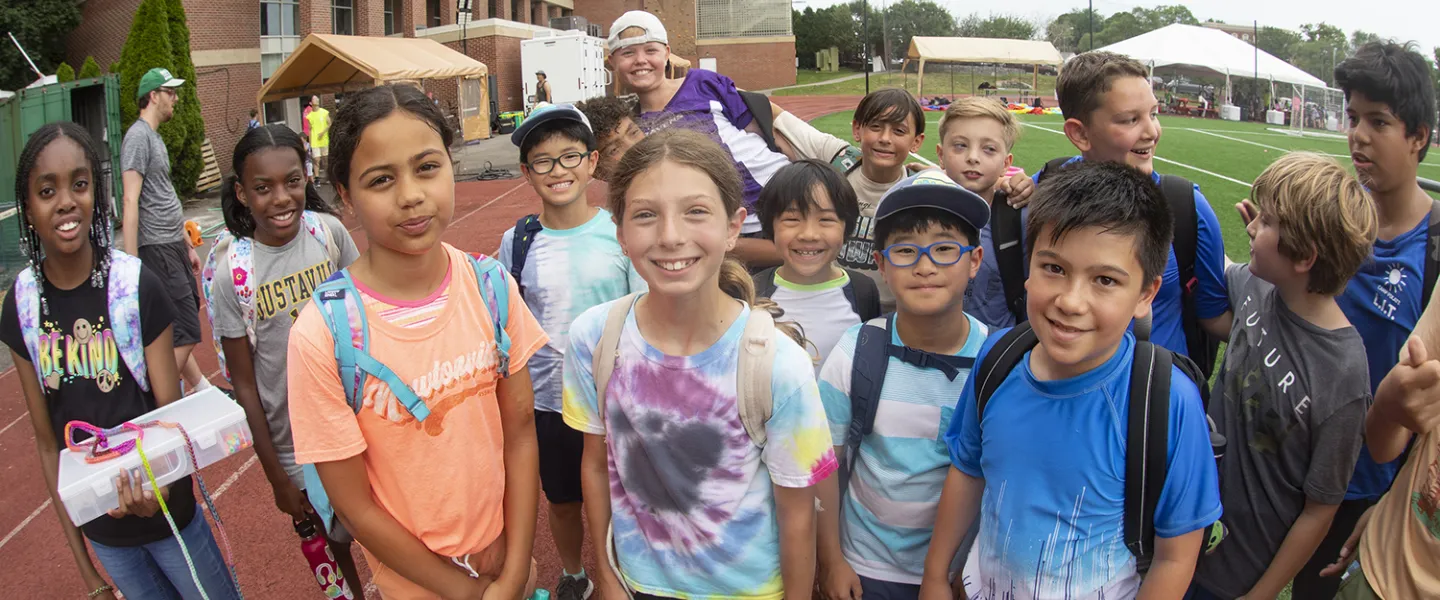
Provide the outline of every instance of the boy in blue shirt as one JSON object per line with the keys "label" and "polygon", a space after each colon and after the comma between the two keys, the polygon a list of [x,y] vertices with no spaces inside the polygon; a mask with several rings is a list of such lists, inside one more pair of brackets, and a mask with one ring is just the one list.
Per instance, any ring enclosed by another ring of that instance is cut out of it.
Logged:
{"label": "boy in blue shirt", "polygon": [[[1037,184],[1062,168],[1082,161],[1112,161],[1138,168],[1164,189],[1171,188],[1170,181],[1185,182],[1175,177],[1165,178],[1154,170],[1153,160],[1162,132],[1158,116],[1159,105],[1152,90],[1147,68],[1132,58],[1108,52],[1086,52],[1067,63],[1057,82],[1057,97],[1065,117],[1064,132],[1081,155],[1052,162],[1033,176]],[[1196,184],[1191,186],[1191,198],[1168,198],[1172,205],[1193,203],[1194,215],[1171,214],[1175,221],[1175,239],[1164,266],[1161,286],[1154,297],[1151,341],[1171,351],[1191,357],[1208,377],[1216,356],[1198,356],[1190,351],[1206,335],[1202,327],[1228,310],[1224,273],[1223,239],[1216,214]],[[1183,247],[1192,260],[1178,261]]]}
{"label": "boy in blue shirt", "polygon": [[[993,390],[982,416],[978,413],[976,378],[968,381],[944,439],[952,460],[938,508],[920,596],[925,599],[951,598],[951,564],[966,532],[979,516],[979,535],[956,585],[970,598],[1182,598],[1189,586],[1205,528],[1221,516],[1216,469],[1197,386],[1176,366],[1170,372],[1165,479],[1153,513],[1153,559],[1144,579],[1126,542],[1127,446],[1132,365],[1138,344],[1127,330],[1132,320],[1148,315],[1160,287],[1173,226],[1167,203],[1146,173],[1122,165],[1095,161],[1057,172],[1037,191],[1028,216],[1028,316],[1037,344]],[[982,365],[987,355],[1002,336],[989,339],[975,360]]]}
{"label": "boy in blue shirt", "polygon": [[540,214],[525,217],[503,235],[498,255],[520,286],[522,297],[550,339],[530,360],[529,367],[534,386],[535,417],[541,484],[549,504],[549,525],[562,563],[563,573],[555,591],[557,600],[586,600],[594,589],[584,572],[581,551],[583,542],[581,464],[585,436],[564,424],[561,415],[563,350],[567,343],[570,324],[585,310],[647,287],[619,248],[614,221],[606,210],[587,204],[585,195],[598,159],[595,139],[585,115],[571,105],[550,105],[536,109],[512,135],[512,142],[519,147],[523,175],[542,201]]}
{"label": "boy in blue shirt", "polygon": [[[820,373],[820,389],[830,427],[846,477],[832,477],[821,484],[817,558],[822,592],[829,598],[917,599],[936,506],[950,459],[939,438],[954,415],[954,401],[966,384],[975,357],[988,332],[984,324],[964,312],[965,288],[982,261],[977,232],[988,222],[989,208],[985,200],[954,182],[938,170],[928,170],[902,180],[885,193],[874,210],[874,258],[882,275],[895,294],[897,312],[848,328],[835,346]],[[872,427],[858,437],[852,426],[857,414]],[[958,573],[959,561],[949,561],[947,573]],[[847,479],[844,491],[837,479]]]}
{"label": "boy in blue shirt", "polygon": [[[1400,351],[1415,326],[1433,286],[1435,273],[1426,273],[1427,238],[1433,234],[1431,223],[1435,218],[1435,202],[1416,184],[1418,165],[1426,155],[1435,122],[1436,96],[1428,62],[1417,52],[1395,43],[1368,43],[1335,68],[1336,81],[1347,97],[1348,139],[1356,175],[1374,199],[1379,220],[1379,232],[1371,261],[1365,262],[1336,301],[1364,341],[1372,391],[1395,365]],[[1318,572],[1333,561],[1363,513],[1385,494],[1401,465],[1397,459],[1383,464],[1375,462],[1368,451],[1361,452],[1347,493],[1325,539],[1294,582],[1294,598],[1333,598],[1340,583],[1339,577],[1321,577]]]}

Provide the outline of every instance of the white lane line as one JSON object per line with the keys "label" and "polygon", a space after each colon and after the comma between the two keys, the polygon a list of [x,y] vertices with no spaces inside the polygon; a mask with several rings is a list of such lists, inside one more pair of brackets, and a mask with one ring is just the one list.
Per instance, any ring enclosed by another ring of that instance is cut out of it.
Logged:
{"label": "white lane line", "polygon": [[[1171,164],[1243,186],[1247,188],[1252,187],[1252,184],[1188,164],[1173,160],[1164,158],[1157,155],[1152,158],[1163,163]],[[1027,123],[1021,123],[1025,126],[1060,135],[1065,134],[1061,131]]]}
{"label": "white lane line", "polygon": [[219,486],[212,495],[212,500],[218,500],[222,494],[230,488],[238,479],[242,475],[257,462],[257,455],[252,455],[247,461]]}
{"label": "white lane line", "polygon": [[26,518],[13,529],[2,539],[0,539],[0,548],[2,548],[22,530],[36,518],[41,513],[50,506],[51,500],[47,499]]}
{"label": "white lane line", "polygon": [[12,427],[22,420],[28,416],[28,410],[7,425],[2,429],[0,429],[0,435],[2,435]]}

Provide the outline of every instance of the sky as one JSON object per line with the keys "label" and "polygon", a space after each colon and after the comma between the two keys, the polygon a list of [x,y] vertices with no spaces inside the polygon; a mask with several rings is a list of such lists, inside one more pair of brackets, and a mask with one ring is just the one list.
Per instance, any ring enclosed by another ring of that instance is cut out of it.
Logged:
{"label": "sky", "polygon": [[[1154,0],[1143,2],[1096,0],[1093,5],[1099,14],[1107,15],[1141,6],[1148,7],[1179,4],[1186,5],[1199,21],[1213,19],[1234,24],[1250,24],[1258,20],[1261,27],[1272,26],[1296,30],[1303,24],[1323,21],[1351,33],[1357,28],[1400,41],[1416,41],[1426,57],[1433,57],[1433,48],[1440,47],[1440,3],[1433,0],[1307,0],[1303,1],[1209,0],[1203,2],[1179,0]],[[1008,14],[1043,23],[1063,13],[1087,6],[1077,0],[1021,0],[1012,7],[993,3],[980,3],[957,0],[934,0],[960,19],[973,12],[986,16],[992,14]],[[806,5],[822,9],[845,0],[796,0],[795,7],[801,11]],[[879,8],[885,0],[870,0],[873,7]]]}

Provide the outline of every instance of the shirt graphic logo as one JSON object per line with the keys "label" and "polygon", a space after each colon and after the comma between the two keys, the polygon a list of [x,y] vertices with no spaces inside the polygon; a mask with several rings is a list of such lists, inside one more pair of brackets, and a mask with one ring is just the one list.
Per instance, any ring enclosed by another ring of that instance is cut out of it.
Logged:
{"label": "shirt graphic logo", "polygon": [[1374,307],[1392,321],[1401,301],[1399,296],[1408,285],[1407,276],[1401,263],[1394,263],[1385,270],[1383,279],[1377,287],[1373,302]]}

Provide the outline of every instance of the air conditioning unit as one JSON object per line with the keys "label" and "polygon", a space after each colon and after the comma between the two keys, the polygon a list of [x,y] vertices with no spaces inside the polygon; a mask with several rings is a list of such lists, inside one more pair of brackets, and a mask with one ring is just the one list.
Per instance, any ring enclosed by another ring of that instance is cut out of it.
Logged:
{"label": "air conditioning unit", "polygon": [[574,30],[587,31],[589,25],[588,21],[584,16],[573,16],[551,18],[549,22],[550,28],[560,30]]}
{"label": "air conditioning unit", "polygon": [[602,26],[597,23],[591,23],[588,27],[588,35],[595,37],[604,37],[602,31]]}

